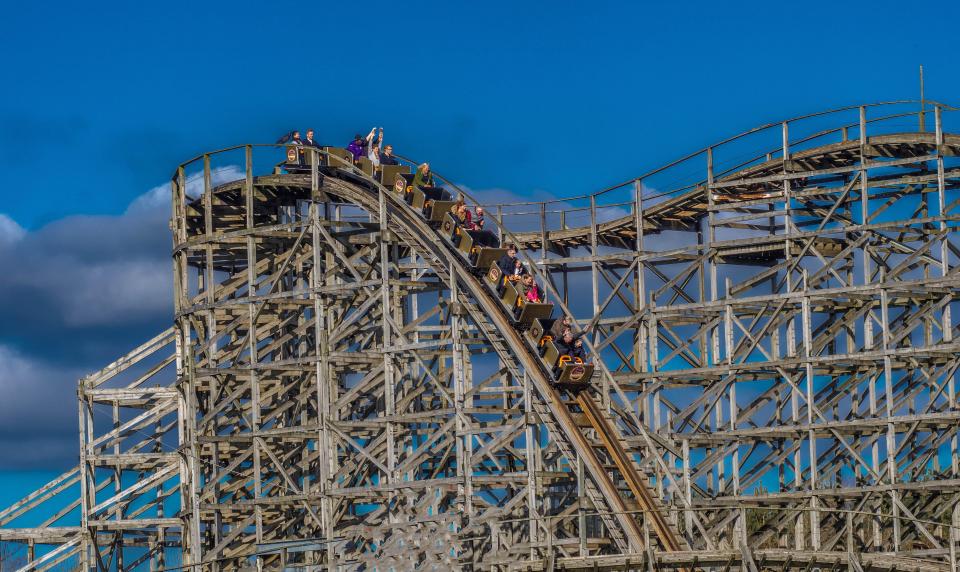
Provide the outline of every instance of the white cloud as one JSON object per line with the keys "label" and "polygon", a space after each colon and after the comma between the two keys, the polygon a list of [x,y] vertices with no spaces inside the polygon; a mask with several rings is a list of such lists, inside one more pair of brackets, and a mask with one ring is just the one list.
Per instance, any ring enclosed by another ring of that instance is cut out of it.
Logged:
{"label": "white cloud", "polygon": [[171,195],[171,184],[163,184],[155,187],[134,199],[130,204],[126,210],[126,214],[133,214],[156,210],[165,207],[170,211]]}
{"label": "white cloud", "polygon": [[39,359],[29,357],[8,346],[0,345],[0,453],[4,468],[10,469],[42,467],[64,467],[72,464],[77,455],[75,443],[76,407],[74,399],[76,382],[82,372],[76,369],[52,366]]}
{"label": "white cloud", "polygon": [[[170,185],[165,183],[156,186],[134,199],[122,215],[114,216],[72,216],[54,221],[36,230],[27,232],[8,216],[0,214],[0,246],[7,246],[0,254],[0,264],[20,271],[6,274],[0,279],[0,316],[12,304],[41,305],[49,314],[57,314],[61,326],[77,329],[92,327],[123,327],[128,324],[161,316],[172,319],[172,285],[168,220],[170,215]],[[211,179],[213,186],[244,177],[243,169],[235,164],[213,169]],[[202,193],[203,183],[202,173],[195,173],[187,179],[187,193],[195,195]]]}
{"label": "white cloud", "polygon": [[172,298],[170,273],[172,268],[171,264],[152,260],[112,261],[104,264],[84,265],[75,269],[72,294],[64,300],[64,321],[69,326],[77,327],[114,324],[128,318],[151,314],[168,307]]}
{"label": "white cloud", "polygon": [[[127,209],[127,214],[134,214],[162,209],[171,210],[171,199],[172,187],[170,183],[164,183],[153,188],[133,200]],[[221,184],[243,178],[245,173],[242,167],[237,165],[229,165],[221,167],[213,168],[211,172],[211,185],[215,187]],[[203,191],[203,172],[196,172],[187,177],[186,184],[186,194],[191,197],[196,197],[201,195]]]}
{"label": "white cloud", "polygon": [[[75,392],[77,378],[104,365],[172,323],[172,266],[170,257],[171,239],[167,224],[170,214],[170,183],[161,183],[134,199],[122,214],[113,216],[68,216],[28,232],[5,214],[0,214],[0,268],[15,269],[0,273],[0,455],[4,468],[67,466],[76,462],[76,415]],[[210,176],[214,185],[243,177],[243,170],[235,165],[215,169]],[[202,189],[202,174],[189,177],[186,190],[196,196]]]}
{"label": "white cloud", "polygon": [[27,233],[19,224],[6,214],[0,214],[0,245],[4,245],[19,241]]}

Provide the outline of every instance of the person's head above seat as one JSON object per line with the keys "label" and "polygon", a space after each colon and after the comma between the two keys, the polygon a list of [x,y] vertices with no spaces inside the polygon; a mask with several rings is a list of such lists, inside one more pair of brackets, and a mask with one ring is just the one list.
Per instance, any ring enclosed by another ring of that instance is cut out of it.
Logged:
{"label": "person's head above seat", "polygon": [[354,137],[354,141],[353,142],[358,144],[362,144],[363,140],[363,138],[361,134],[357,133]]}
{"label": "person's head above seat", "polygon": [[298,130],[294,130],[293,133],[292,138],[295,139],[300,139],[300,133]]}
{"label": "person's head above seat", "polygon": [[563,330],[562,337],[563,342],[569,344],[574,341],[574,336],[572,331],[569,327]]}
{"label": "person's head above seat", "polygon": [[507,248],[507,254],[511,257],[515,257],[517,253],[517,248],[515,244],[511,243],[509,243],[506,248]]}
{"label": "person's head above seat", "polygon": [[534,280],[532,275],[530,274],[525,274],[521,279],[524,285],[531,286],[534,284]]}
{"label": "person's head above seat", "polygon": [[392,156],[393,152],[393,148],[392,145],[387,144],[389,145],[384,146],[383,150],[383,154],[387,156]]}
{"label": "person's head above seat", "polygon": [[484,212],[483,207],[477,206],[476,209],[476,213],[478,217],[482,217],[484,214]]}
{"label": "person's head above seat", "polygon": [[314,131],[311,127],[310,129],[307,129],[306,134],[307,139],[312,140],[314,136]]}

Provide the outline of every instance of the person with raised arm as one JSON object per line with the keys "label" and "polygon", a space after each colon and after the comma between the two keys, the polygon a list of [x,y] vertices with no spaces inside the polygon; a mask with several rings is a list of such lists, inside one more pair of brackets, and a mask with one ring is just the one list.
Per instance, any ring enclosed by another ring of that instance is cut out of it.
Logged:
{"label": "person with raised arm", "polygon": [[383,128],[379,127],[379,137],[375,138],[377,129],[375,126],[366,137],[365,141],[366,143],[367,157],[373,165],[375,170],[379,170],[381,164],[380,155],[380,151],[383,139]]}

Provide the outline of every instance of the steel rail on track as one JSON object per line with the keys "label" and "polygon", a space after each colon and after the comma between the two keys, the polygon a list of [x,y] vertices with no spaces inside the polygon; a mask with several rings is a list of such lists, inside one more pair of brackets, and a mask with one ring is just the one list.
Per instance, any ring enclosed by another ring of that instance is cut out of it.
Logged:
{"label": "steel rail on track", "polygon": [[[579,429],[570,410],[551,383],[549,374],[544,373],[539,360],[531,356],[525,343],[486,288],[465,266],[451,246],[444,242],[419,214],[414,212],[408,204],[376,180],[341,158],[322,149],[311,148],[307,151],[326,158],[337,169],[363,181],[371,190],[388,199],[394,206],[388,214],[400,215],[407,228],[416,230],[409,237],[427,239],[420,246],[427,246],[437,258],[445,260],[456,268],[456,277],[470,292],[474,299],[484,304],[483,315],[475,315],[474,319],[481,323],[484,318],[493,320],[497,329],[511,347],[513,354],[501,353],[505,362],[522,355],[522,369],[530,374],[551,412],[560,425],[564,435],[576,448],[607,503],[616,503],[612,510],[632,545],[639,547],[643,545],[643,534],[620,495],[591,444]],[[609,443],[604,443],[611,457],[627,464],[628,458],[619,438],[612,438],[616,430],[608,423],[598,420],[599,410],[595,406],[592,411],[596,423],[603,423]],[[669,550],[679,545],[677,538],[663,525],[666,521],[661,518],[661,526],[655,527],[664,547]],[[623,474],[625,479],[633,481],[629,487],[634,491],[639,491],[646,487],[635,470],[626,470]],[[363,194],[373,200],[374,195],[365,192],[354,196],[353,202],[371,214],[377,213],[378,207],[374,203],[361,204]],[[360,188],[356,184],[343,178],[337,178],[338,186]],[[491,217],[504,235],[510,235],[510,231],[502,226],[496,217]],[[648,490],[646,496],[648,510],[656,510]],[[441,277],[448,272],[443,268],[433,268]],[[311,181],[318,181],[317,172],[311,175]],[[316,160],[311,170],[318,171]]]}
{"label": "steel rail on track", "polygon": [[615,428],[608,423],[601,413],[595,401],[586,391],[578,393],[577,401],[613,458],[641,507],[652,518],[654,530],[668,552],[673,552],[681,550],[680,542],[664,517],[662,512],[655,502],[652,494],[619,442],[619,436]]}
{"label": "steel rail on track", "polygon": [[[457,278],[468,287],[475,300],[483,301],[485,317],[494,321],[502,336],[510,341],[515,357],[523,356],[523,369],[530,374],[553,414],[560,422],[568,439],[574,443],[579,454],[608,501],[622,505],[619,509],[629,512],[592,445],[576,424],[569,408],[553,385],[549,372],[544,372],[540,360],[531,356],[527,346],[488,290],[465,265],[451,246],[442,239],[411,206],[382,184],[351,165],[347,171],[354,176],[360,176],[373,190],[389,199],[395,207],[389,212],[395,216],[403,212],[405,224],[418,230],[411,235],[427,238],[426,245],[432,244],[436,255],[456,267]],[[666,551],[675,551],[681,549],[681,541],[671,529],[643,479],[632,463],[616,428],[604,418],[593,397],[582,391],[577,400],[597,431],[604,446],[619,468],[630,489],[644,509],[654,515],[654,530]],[[633,544],[638,547],[643,545],[643,535],[634,517],[615,510],[617,518]],[[510,233],[494,218],[494,223],[506,234]],[[373,204],[364,208],[372,214]],[[321,154],[321,150],[312,149],[311,152]]]}
{"label": "steel rail on track", "polygon": [[[593,478],[606,502],[613,505],[615,517],[632,545],[638,548],[643,545],[643,535],[633,516],[629,515],[627,507],[586,437],[579,431],[571,413],[540,367],[539,360],[532,357],[527,349],[526,345],[485,287],[464,266],[458,257],[420,215],[414,212],[411,207],[370,178],[367,182],[377,185],[395,207],[387,213],[402,221],[402,226],[416,231],[410,235],[424,239],[421,245],[427,247],[439,259],[444,260],[456,268],[457,279],[483,307],[482,315],[474,314],[473,318],[481,324],[485,319],[490,320],[509,345],[513,353],[497,351],[505,362],[519,361],[524,371],[528,373],[562,430],[562,436],[572,444]],[[433,267],[442,276],[448,273],[443,267]],[[340,186],[355,187],[350,182],[340,180]],[[367,203],[364,210],[372,210],[375,206]],[[375,197],[364,191],[360,191],[371,199]]]}

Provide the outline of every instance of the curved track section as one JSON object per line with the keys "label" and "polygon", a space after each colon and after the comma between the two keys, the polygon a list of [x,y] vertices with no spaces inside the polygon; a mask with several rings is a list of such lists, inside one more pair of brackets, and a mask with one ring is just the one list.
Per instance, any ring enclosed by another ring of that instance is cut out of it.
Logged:
{"label": "curved track section", "polygon": [[[759,164],[718,178],[712,187],[717,190],[714,201],[731,209],[762,205],[769,202],[769,195],[782,190],[784,163],[783,159],[769,159]],[[642,216],[644,233],[655,233],[672,230],[696,230],[696,222],[705,217],[709,209],[706,177],[703,181],[674,196],[662,196],[663,200],[643,209]],[[787,168],[800,178],[842,172],[860,161],[861,141],[847,140],[803,151],[792,155]],[[935,133],[902,133],[869,137],[864,143],[864,157],[876,160],[922,158],[936,154],[938,147]],[[546,243],[541,231],[516,232],[515,236],[518,244],[529,250],[539,250],[546,244],[549,249],[559,253],[571,248],[589,246],[593,233],[590,225],[583,225],[570,228],[546,229]],[[600,245],[623,248],[633,248],[637,234],[636,217],[630,214],[599,222],[596,234]],[[960,156],[960,135],[945,135],[940,149],[946,156]],[[944,175],[951,178],[960,175],[958,169],[952,169]],[[486,205],[495,211],[499,205]],[[757,186],[765,187],[761,192]]]}

